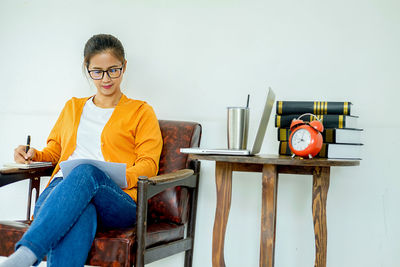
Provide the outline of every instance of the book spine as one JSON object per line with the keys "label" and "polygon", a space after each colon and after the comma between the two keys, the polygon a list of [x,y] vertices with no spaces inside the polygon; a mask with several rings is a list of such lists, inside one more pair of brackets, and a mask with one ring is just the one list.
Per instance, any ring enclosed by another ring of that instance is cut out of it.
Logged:
{"label": "book spine", "polygon": [[[322,132],[323,142],[326,143],[336,143],[336,133],[335,129],[326,129]],[[291,132],[289,128],[278,128],[278,141],[289,141],[289,139]]]}
{"label": "book spine", "polygon": [[[290,156],[293,154],[290,149],[289,144],[288,142],[283,142],[281,141],[279,145],[279,155],[285,155]],[[325,158],[327,158],[329,145],[328,145],[325,143],[323,143],[321,150],[317,155],[316,157]]]}
{"label": "book spine", "polygon": [[[324,128],[346,128],[346,120],[347,116],[341,115],[317,115],[318,119],[322,121]],[[301,114],[291,114],[287,115],[276,115],[275,118],[275,127],[280,128],[290,128],[290,125],[293,119],[297,119]],[[310,121],[308,122],[315,120],[315,116],[307,115],[300,118],[305,121]]]}
{"label": "book spine", "polygon": [[306,113],[311,113],[317,115],[337,114],[340,115],[350,115],[351,107],[351,102],[332,102],[310,101],[276,101],[276,114],[281,115],[291,114]]}
{"label": "book spine", "polygon": [[292,155],[292,153],[290,149],[289,144],[288,142],[282,142],[282,140],[279,144],[279,155]]}

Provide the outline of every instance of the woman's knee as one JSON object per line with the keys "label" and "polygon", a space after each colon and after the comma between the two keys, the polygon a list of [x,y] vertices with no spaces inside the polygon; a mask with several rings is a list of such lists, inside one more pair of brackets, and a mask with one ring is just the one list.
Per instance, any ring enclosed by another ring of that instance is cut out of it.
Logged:
{"label": "woman's knee", "polygon": [[76,179],[80,182],[86,182],[91,181],[97,184],[102,184],[102,181],[107,178],[103,171],[102,171],[98,168],[97,167],[90,164],[80,164],[73,169],[69,175],[68,174],[67,180],[72,178]]}
{"label": "woman's knee", "polygon": [[87,175],[94,174],[98,172],[101,172],[98,168],[90,164],[80,164],[73,169],[69,175],[69,176],[74,175]]}

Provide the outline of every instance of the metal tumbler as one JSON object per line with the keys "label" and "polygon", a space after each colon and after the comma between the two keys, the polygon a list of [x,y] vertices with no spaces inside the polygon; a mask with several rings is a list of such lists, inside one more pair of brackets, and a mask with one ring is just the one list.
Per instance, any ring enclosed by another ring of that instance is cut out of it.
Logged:
{"label": "metal tumbler", "polygon": [[227,131],[228,145],[228,149],[243,149],[243,150],[247,149],[248,130],[249,126],[249,108],[245,107],[227,107]]}

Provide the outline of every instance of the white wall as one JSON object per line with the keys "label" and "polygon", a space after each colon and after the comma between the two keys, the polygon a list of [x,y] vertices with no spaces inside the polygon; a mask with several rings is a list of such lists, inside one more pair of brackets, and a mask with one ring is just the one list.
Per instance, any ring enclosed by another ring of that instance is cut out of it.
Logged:
{"label": "white wall", "polygon": [[[0,2],[0,163],[12,161],[14,148],[25,141],[27,133],[32,135],[32,147],[43,148],[48,134],[66,100],[74,96],[87,96],[95,92],[82,74],[81,66],[84,42],[95,33],[110,33],[116,35],[125,45],[129,65],[122,88],[129,97],[146,100],[153,106],[160,119],[193,120],[203,124],[202,147],[225,146],[226,106],[244,104],[247,94],[251,94],[251,123],[256,124],[268,86],[272,86],[279,100],[348,100],[354,102],[354,110],[360,117],[359,124],[365,129],[363,156],[360,168],[333,168],[327,206],[328,218],[328,267],[342,266],[391,267],[400,266],[399,215],[400,186],[397,162],[399,120],[397,115],[400,80],[399,65],[400,29],[399,2],[394,0],[282,1],[228,0],[220,1],[103,1],[6,0]],[[275,265],[281,267],[312,266],[314,259],[314,239],[311,212],[311,176],[280,175],[279,183],[276,251]],[[233,180],[233,196],[225,246],[226,266],[258,266],[261,199],[261,175],[236,173]],[[202,161],[202,168],[195,247],[194,266],[211,266],[211,242],[215,205],[214,163]],[[21,182],[0,189],[0,219],[24,219],[27,182]],[[276,131],[270,123],[262,153],[277,153]],[[183,254],[148,266],[183,266]]]}

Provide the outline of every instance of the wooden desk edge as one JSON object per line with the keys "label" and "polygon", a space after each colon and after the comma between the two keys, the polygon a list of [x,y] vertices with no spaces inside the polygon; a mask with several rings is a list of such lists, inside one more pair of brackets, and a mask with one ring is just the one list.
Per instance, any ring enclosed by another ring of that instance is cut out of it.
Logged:
{"label": "wooden desk edge", "polygon": [[31,168],[27,169],[17,168],[8,168],[0,169],[0,175],[19,174],[33,173],[40,172],[47,172],[54,169],[54,166],[45,166],[43,167]]}
{"label": "wooden desk edge", "polygon": [[206,160],[222,162],[238,163],[251,164],[271,164],[276,165],[299,166],[307,166],[314,167],[318,166],[322,167],[341,166],[360,166],[360,160],[346,159],[324,159],[320,158],[306,159],[293,158],[289,156],[269,155],[243,156],[212,155],[189,154],[189,159]]}

